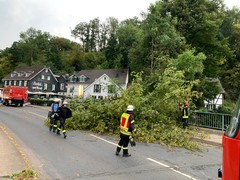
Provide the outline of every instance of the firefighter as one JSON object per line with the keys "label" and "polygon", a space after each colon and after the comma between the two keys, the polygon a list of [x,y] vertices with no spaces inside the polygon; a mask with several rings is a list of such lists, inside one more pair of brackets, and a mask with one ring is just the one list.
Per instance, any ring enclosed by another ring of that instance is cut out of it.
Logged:
{"label": "firefighter", "polygon": [[132,134],[132,133],[136,131],[135,126],[133,113],[134,107],[133,105],[128,105],[126,112],[123,113],[120,120],[120,140],[117,147],[116,151],[116,155],[118,156],[122,148],[123,150],[123,157],[128,157],[132,155],[128,153],[128,145],[130,141],[131,146],[135,146],[136,144],[134,141]]}
{"label": "firefighter", "polygon": [[61,130],[64,136],[65,139],[67,137],[65,127],[65,123],[66,119],[72,117],[72,112],[67,106],[68,102],[67,104],[67,101],[65,101],[61,104],[63,105],[57,109],[59,110],[57,111],[59,115],[60,125],[57,129],[57,134],[59,135],[61,135],[60,132]]}
{"label": "firefighter", "polygon": [[185,129],[188,125],[189,111],[189,105],[188,101],[185,101],[185,102],[182,108],[182,116],[183,128]]}
{"label": "firefighter", "polygon": [[56,97],[51,105],[51,110],[49,114],[50,120],[50,124],[49,131],[52,131],[52,129],[54,133],[55,132],[57,128],[58,116],[58,115],[57,111],[59,107],[59,103],[60,99],[57,98]]}

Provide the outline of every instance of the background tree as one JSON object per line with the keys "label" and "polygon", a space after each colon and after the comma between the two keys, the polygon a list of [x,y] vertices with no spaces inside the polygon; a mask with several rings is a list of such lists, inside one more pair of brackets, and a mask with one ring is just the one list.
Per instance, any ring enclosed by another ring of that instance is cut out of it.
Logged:
{"label": "background tree", "polygon": [[169,58],[175,57],[184,49],[185,45],[184,37],[181,37],[178,33],[175,28],[176,23],[176,19],[171,16],[168,12],[163,12],[163,4],[160,0],[153,5],[150,5],[149,12],[146,16],[146,18],[143,22],[142,26],[143,30],[142,37],[140,44],[136,44],[136,46],[131,52],[133,53],[143,51],[138,57],[130,56],[134,59],[131,59],[133,66],[138,64],[138,68],[143,70],[146,72],[151,73],[160,68],[164,71],[164,69],[168,63],[166,60]]}
{"label": "background tree", "polygon": [[172,0],[166,1],[163,6],[166,11],[170,12],[172,16],[177,18],[177,23],[176,28],[186,39],[187,44],[191,45],[192,48],[196,48],[196,52],[203,52],[207,58],[204,62],[205,69],[204,70],[204,74],[209,77],[215,77],[219,75],[221,62],[226,58],[226,51],[229,51],[227,42],[219,36],[220,32],[219,29],[222,23],[224,16],[224,6],[222,0],[216,0],[212,1],[208,0],[195,1],[189,0]]}

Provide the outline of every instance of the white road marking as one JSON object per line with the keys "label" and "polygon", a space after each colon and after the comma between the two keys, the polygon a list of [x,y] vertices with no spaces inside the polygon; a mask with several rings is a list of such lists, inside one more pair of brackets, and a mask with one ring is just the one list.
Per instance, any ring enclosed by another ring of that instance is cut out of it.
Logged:
{"label": "white road marking", "polygon": [[[175,168],[172,168],[169,166],[165,164],[155,160],[151,158],[145,158],[148,160],[158,164],[164,167],[168,168],[173,171],[186,177],[193,180],[197,180],[195,178],[191,176],[186,174],[174,169]],[[103,141],[113,145],[115,146],[119,145],[117,144],[112,142],[104,139],[95,135],[91,134],[90,135],[92,136]]]}
{"label": "white road marking", "polygon": [[95,135],[91,134],[90,135],[96,138],[106,142],[115,146],[117,146],[117,144],[110,141],[104,139]]}
{"label": "white road marking", "polygon": [[186,177],[193,180],[197,180],[191,176],[186,174],[174,169],[175,168],[171,168],[171,167],[160,162],[150,158],[146,158],[149,160],[160,165],[170,169],[173,171]]}

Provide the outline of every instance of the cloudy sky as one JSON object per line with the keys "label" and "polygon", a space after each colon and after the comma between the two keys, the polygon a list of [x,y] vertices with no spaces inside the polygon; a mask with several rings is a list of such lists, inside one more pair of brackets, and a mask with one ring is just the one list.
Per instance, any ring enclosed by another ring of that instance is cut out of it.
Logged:
{"label": "cloudy sky", "polygon": [[[52,35],[62,37],[73,40],[70,30],[74,28],[79,22],[88,22],[93,19],[98,17],[102,23],[109,17],[114,17],[120,20],[122,20],[136,16],[140,17],[142,11],[146,12],[150,4],[155,2],[157,0],[0,0],[0,18],[1,22],[0,35],[0,49],[4,49],[7,47],[11,47],[12,43],[19,40],[19,34],[26,31],[28,28],[32,27],[43,32],[48,32]],[[240,7],[240,0],[225,0],[225,4],[229,7],[236,6]]]}

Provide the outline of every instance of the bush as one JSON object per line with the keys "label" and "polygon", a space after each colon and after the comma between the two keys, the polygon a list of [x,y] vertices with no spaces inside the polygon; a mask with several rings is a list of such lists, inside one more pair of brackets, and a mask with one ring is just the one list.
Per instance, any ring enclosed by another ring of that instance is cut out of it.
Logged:
{"label": "bush", "polygon": [[235,108],[236,103],[234,101],[234,103],[228,100],[224,101],[224,102],[223,106],[220,106],[217,110],[218,113],[228,114],[232,114]]}
{"label": "bush", "polygon": [[36,98],[32,98],[28,101],[33,105],[37,105],[42,106],[46,105],[47,106],[52,106],[50,105],[54,102],[52,100],[42,99]]}
{"label": "bush", "polygon": [[[192,129],[182,129],[181,125],[176,124],[176,120],[172,120],[166,115],[153,111],[147,110],[145,105],[141,107],[138,107],[138,111],[145,110],[146,114],[144,115],[140,115],[136,114],[135,118],[136,122],[137,132],[134,136],[136,140],[147,143],[158,143],[163,145],[167,145],[170,149],[173,147],[181,147],[192,150],[197,150],[198,146],[196,142],[192,141],[192,139],[197,133]],[[73,117],[66,120],[66,129],[77,130],[90,130],[97,133],[102,134],[106,133],[115,135],[119,134],[119,123],[121,115],[126,109],[126,106],[121,99],[110,101],[94,101],[93,99],[89,99],[86,101],[81,101],[81,104],[77,104],[75,100],[71,101],[69,105],[74,109],[73,113]]]}

